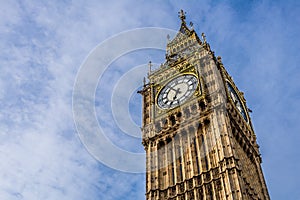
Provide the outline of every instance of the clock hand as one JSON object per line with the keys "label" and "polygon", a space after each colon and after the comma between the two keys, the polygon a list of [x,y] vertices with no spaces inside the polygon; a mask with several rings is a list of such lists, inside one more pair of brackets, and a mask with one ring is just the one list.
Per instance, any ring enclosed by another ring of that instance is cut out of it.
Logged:
{"label": "clock hand", "polygon": [[174,91],[177,92],[177,90],[172,87],[169,87],[169,89]]}
{"label": "clock hand", "polygon": [[173,103],[173,101],[171,101],[170,105],[167,107],[170,109]]}
{"label": "clock hand", "polygon": [[173,98],[174,101],[177,97],[177,93],[178,94],[182,93],[180,92],[180,88],[178,88],[175,92],[175,94]]}

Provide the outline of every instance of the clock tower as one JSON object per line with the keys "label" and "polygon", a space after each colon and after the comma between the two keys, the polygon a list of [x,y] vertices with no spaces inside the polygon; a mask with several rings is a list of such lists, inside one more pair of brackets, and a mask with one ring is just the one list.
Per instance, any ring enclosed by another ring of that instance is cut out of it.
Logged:
{"label": "clock tower", "polygon": [[193,29],[192,24],[188,26],[185,21],[185,14],[182,10],[178,13],[182,23],[177,34],[173,39],[168,41],[166,49],[166,61],[157,69],[149,72],[148,76],[149,82],[144,84],[143,88],[140,92],[143,97],[142,142],[146,152],[146,200],[161,200],[165,199],[176,200],[252,199],[269,200],[269,196],[261,167],[261,158],[255,135],[244,96],[224,67],[220,57],[215,56],[202,32],[201,39]]}

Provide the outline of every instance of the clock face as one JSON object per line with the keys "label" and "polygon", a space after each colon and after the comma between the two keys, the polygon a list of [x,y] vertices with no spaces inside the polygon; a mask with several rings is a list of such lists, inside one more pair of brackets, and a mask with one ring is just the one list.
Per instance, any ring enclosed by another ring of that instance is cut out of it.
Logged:
{"label": "clock face", "polygon": [[157,103],[159,107],[164,109],[168,109],[176,107],[180,105],[193,95],[196,89],[198,84],[198,80],[196,76],[188,74],[187,75],[183,75],[175,78],[166,84],[160,92],[157,99]]}
{"label": "clock face", "polygon": [[240,113],[246,121],[247,123],[248,121],[248,120],[246,112],[244,106],[237,93],[234,89],[232,85],[227,81],[226,83],[228,90],[228,91],[233,102]]}

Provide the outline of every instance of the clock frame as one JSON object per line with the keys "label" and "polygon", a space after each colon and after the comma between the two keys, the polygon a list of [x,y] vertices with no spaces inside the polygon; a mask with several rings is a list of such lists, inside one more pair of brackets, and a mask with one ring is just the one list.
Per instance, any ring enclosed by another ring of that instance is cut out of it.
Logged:
{"label": "clock frame", "polygon": [[[193,99],[195,99],[192,97],[198,97],[202,95],[202,87],[201,89],[202,82],[197,73],[195,73],[195,68],[192,68],[192,71],[190,68],[189,71],[181,72],[180,72],[168,79],[154,86],[155,88],[155,99],[154,97],[155,105],[156,109],[158,113],[161,113],[170,110],[176,109],[182,105],[183,105]],[[196,80],[196,84],[190,94],[179,103],[177,105],[169,107],[164,107],[159,105],[158,100],[159,102],[159,96],[170,83],[175,80],[181,77],[186,77],[184,76],[190,77],[194,77],[192,78]]]}
{"label": "clock frame", "polygon": [[228,96],[229,98],[235,106],[235,107],[238,111],[238,112],[248,124],[249,122],[248,113],[244,102],[243,102],[241,97],[240,96],[238,91],[237,90],[229,80],[227,80],[225,81],[227,92],[228,90]]}
{"label": "clock frame", "polygon": [[182,74],[168,81],[159,91],[156,98],[156,102],[157,106],[161,109],[171,109],[179,106],[185,103],[188,99],[192,97],[198,88],[199,82],[198,77],[193,74]]}

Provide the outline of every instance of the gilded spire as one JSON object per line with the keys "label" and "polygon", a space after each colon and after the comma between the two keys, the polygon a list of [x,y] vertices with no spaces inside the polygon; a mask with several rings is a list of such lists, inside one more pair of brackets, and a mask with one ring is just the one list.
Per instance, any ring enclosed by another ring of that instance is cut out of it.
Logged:
{"label": "gilded spire", "polygon": [[202,35],[202,39],[205,44],[206,42],[206,36],[203,32],[201,35]]}
{"label": "gilded spire", "polygon": [[178,11],[179,17],[181,19],[182,23],[187,23],[185,22],[186,16],[185,17],[186,12],[185,12],[181,9],[179,13]]}
{"label": "gilded spire", "polygon": [[191,31],[192,30],[194,30],[193,22],[190,22]]}
{"label": "gilded spire", "polygon": [[149,74],[150,74],[152,70],[152,66],[153,66],[151,61],[150,60],[148,64],[149,68]]}

